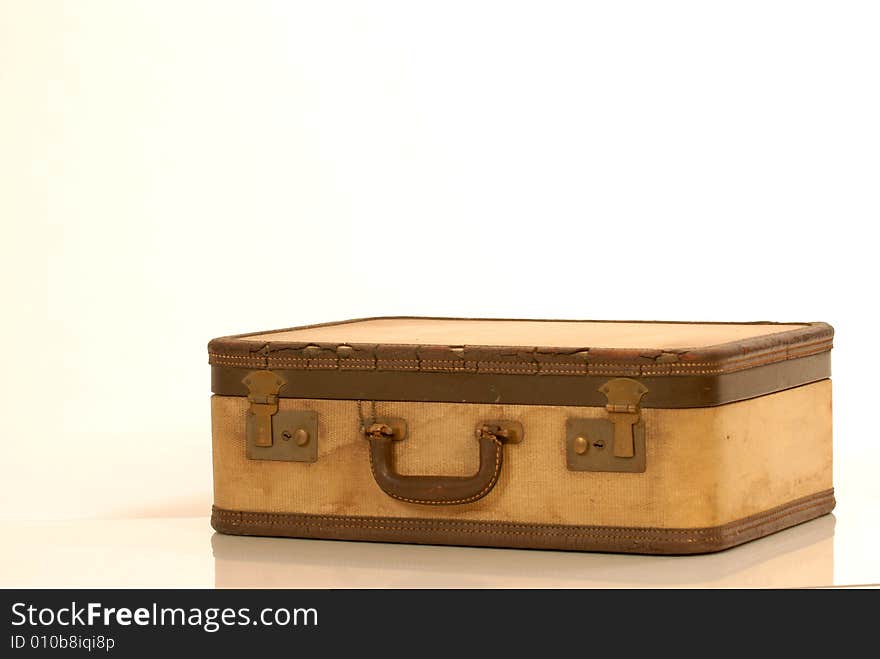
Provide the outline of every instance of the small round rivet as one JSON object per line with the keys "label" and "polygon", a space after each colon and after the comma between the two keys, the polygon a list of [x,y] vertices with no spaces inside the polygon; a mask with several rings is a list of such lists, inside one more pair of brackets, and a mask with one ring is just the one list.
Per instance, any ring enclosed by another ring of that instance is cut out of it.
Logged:
{"label": "small round rivet", "polygon": [[574,439],[573,444],[573,449],[576,454],[581,455],[585,454],[588,449],[588,443],[586,438],[582,436],[579,436]]}
{"label": "small round rivet", "polygon": [[309,433],[304,429],[301,428],[296,430],[294,434],[293,433],[294,440],[298,446],[304,446],[308,444],[309,440]]}

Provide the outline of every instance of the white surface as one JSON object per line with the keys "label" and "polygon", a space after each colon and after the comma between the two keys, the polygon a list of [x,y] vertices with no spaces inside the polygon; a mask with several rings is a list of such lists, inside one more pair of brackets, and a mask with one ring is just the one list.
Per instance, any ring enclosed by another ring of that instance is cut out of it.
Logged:
{"label": "white surface", "polygon": [[[871,538],[880,493],[877,424],[871,419],[877,400],[876,222],[880,216],[880,89],[875,83],[880,55],[880,8],[872,2],[609,3],[371,2],[3,2],[0,6],[0,280],[5,318],[0,327],[4,375],[0,379],[0,519],[6,525],[71,520],[73,539],[91,518],[110,548],[122,518],[139,528],[163,527],[158,518],[205,515],[210,502],[207,340],[217,335],[372,315],[826,321],[835,325],[835,481],[842,498],[864,502],[846,523],[850,537]],[[25,533],[9,547],[23,556],[43,556],[42,541]],[[155,540],[172,550],[190,536],[169,534]],[[51,565],[28,573],[64,576]]]}

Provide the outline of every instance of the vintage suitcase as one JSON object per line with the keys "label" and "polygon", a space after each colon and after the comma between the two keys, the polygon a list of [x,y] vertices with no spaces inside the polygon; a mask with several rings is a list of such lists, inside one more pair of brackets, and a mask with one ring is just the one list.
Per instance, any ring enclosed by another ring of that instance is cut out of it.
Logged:
{"label": "vintage suitcase", "polygon": [[211,341],[214,491],[213,527],[221,533],[395,542],[673,554],[711,552],[737,545],[828,513],[833,509],[830,356],[834,329],[824,323],[706,323],[444,319],[398,317],[366,319],[220,338]]}

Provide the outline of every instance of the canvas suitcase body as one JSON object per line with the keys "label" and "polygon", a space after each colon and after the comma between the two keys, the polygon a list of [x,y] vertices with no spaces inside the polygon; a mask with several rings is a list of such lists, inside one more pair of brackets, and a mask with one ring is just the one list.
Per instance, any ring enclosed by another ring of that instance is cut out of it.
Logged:
{"label": "canvas suitcase body", "polygon": [[219,533],[503,547],[683,554],[722,550],[825,514],[833,510],[830,355],[834,330],[825,323],[695,323],[377,318],[219,338],[211,341],[214,498],[212,524]]}

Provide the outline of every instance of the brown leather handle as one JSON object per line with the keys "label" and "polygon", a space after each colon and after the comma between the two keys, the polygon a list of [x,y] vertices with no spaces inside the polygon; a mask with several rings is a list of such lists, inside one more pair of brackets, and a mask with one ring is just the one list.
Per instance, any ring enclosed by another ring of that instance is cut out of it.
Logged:
{"label": "brown leather handle", "polygon": [[394,467],[393,450],[394,438],[370,436],[370,460],[372,473],[378,485],[385,493],[394,498],[405,502],[432,505],[464,504],[476,501],[489,493],[497,483],[501,470],[503,458],[502,442],[505,438],[501,435],[488,432],[484,429],[478,436],[480,451],[480,464],[477,473],[468,477],[417,475],[419,476],[407,476],[399,474]]}

